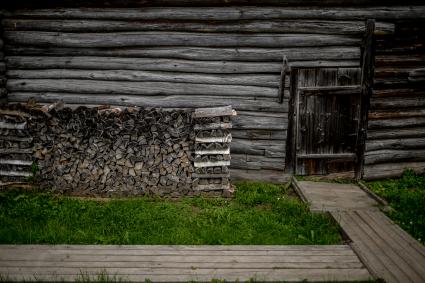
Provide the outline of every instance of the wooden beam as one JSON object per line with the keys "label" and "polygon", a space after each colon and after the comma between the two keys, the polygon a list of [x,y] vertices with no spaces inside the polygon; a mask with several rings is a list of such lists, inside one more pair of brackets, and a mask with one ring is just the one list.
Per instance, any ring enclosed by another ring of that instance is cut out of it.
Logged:
{"label": "wooden beam", "polygon": [[297,133],[296,131],[297,119],[296,102],[297,104],[296,94],[298,82],[298,69],[292,69],[290,75],[290,96],[289,101],[288,122],[287,137],[286,148],[285,173],[294,173],[296,166],[296,137]]}
{"label": "wooden beam", "polygon": [[341,159],[348,160],[353,161],[351,160],[356,160],[356,154],[352,153],[329,153],[327,154],[297,154],[297,158],[300,159]]}
{"label": "wooden beam", "polygon": [[356,153],[357,154],[356,177],[357,179],[361,179],[363,175],[365,158],[365,148],[368,123],[368,113],[370,105],[370,98],[373,92],[374,61],[375,59],[374,55],[375,27],[375,20],[369,19],[366,22],[366,28],[364,42],[363,46],[361,83],[362,87],[362,92],[360,98],[359,120],[358,129]]}
{"label": "wooden beam", "polygon": [[217,107],[211,108],[196,108],[193,114],[193,118],[213,117],[226,116],[233,116],[234,112],[233,111],[232,106],[228,105],[228,106]]}
{"label": "wooden beam", "polygon": [[285,83],[287,75],[290,71],[289,65],[288,64],[288,60],[286,56],[283,56],[283,60],[281,74],[279,83],[279,87],[278,96],[279,94],[278,102],[282,104],[284,99],[284,95]]}

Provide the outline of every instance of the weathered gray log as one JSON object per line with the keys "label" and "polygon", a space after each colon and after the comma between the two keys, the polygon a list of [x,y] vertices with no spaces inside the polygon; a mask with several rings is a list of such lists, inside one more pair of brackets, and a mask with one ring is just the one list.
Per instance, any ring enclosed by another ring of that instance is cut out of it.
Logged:
{"label": "weathered gray log", "polygon": [[409,96],[407,97],[375,97],[371,99],[371,108],[374,109],[395,109],[412,108],[416,108],[425,107],[425,100],[423,96]]}
{"label": "weathered gray log", "polygon": [[8,70],[6,74],[11,79],[84,79],[114,81],[138,81],[188,83],[227,85],[250,85],[257,86],[278,87],[279,76],[270,74],[266,75],[262,74],[230,74],[226,75],[214,74],[184,73],[162,72],[137,71],[127,70],[85,70],[63,69],[45,69],[43,70]]}
{"label": "weathered gray log", "polygon": [[[2,23],[5,30],[27,30],[67,32],[132,31],[181,31],[204,32],[240,32],[277,33],[306,33],[329,34],[363,34],[364,30],[364,23],[361,21],[343,21],[293,20],[281,21],[277,20],[265,21],[214,22],[192,22],[136,21],[117,21],[95,20],[56,20],[34,19],[4,19]],[[394,33],[394,24],[390,23],[380,22],[378,28],[380,34]]]}
{"label": "weathered gray log", "polygon": [[420,55],[407,54],[404,54],[400,55],[377,55],[376,58],[376,66],[381,67],[381,66],[396,67],[405,67],[403,66],[412,67],[423,66],[425,59],[425,55],[419,54]]}
{"label": "weathered gray log", "polygon": [[231,187],[230,186],[229,184],[206,184],[204,185],[200,184],[195,186],[192,188],[196,191],[202,191],[206,192],[211,191],[222,191],[227,190]]}
{"label": "weathered gray log", "polygon": [[228,178],[230,177],[230,173],[228,172],[229,173],[225,173],[215,174],[214,173],[208,174],[209,173],[204,174],[196,173],[192,173],[192,177],[195,178],[213,178],[211,179],[218,178]]}
{"label": "weathered gray log", "polygon": [[384,149],[417,149],[421,148],[425,150],[425,138],[401,138],[397,139],[386,139],[372,140],[368,140],[366,143],[366,151],[372,151]]}
{"label": "weathered gray log", "polygon": [[345,36],[335,35],[295,34],[278,34],[274,33],[268,34],[244,34],[230,33],[226,34],[206,33],[166,32],[134,32],[100,33],[67,33],[32,31],[5,31],[3,36],[6,41],[12,44],[21,45],[44,46],[71,47],[120,47],[143,46],[182,46],[231,47],[235,46],[248,47],[275,47],[316,46],[351,46],[360,44],[359,39]]}
{"label": "weathered gray log", "polygon": [[13,165],[26,166],[30,166],[32,165],[32,161],[24,160],[20,160],[4,159],[0,159],[0,164],[7,165]]}
{"label": "weathered gray log", "polygon": [[136,82],[81,80],[62,79],[58,80],[52,79],[24,79],[20,80],[12,79],[7,80],[7,89],[11,92],[17,92],[21,91],[32,92],[58,92],[77,93],[110,94],[148,95],[197,95],[201,94],[208,95],[221,95],[267,97],[278,98],[277,88],[271,88],[252,86],[220,85],[203,84],[181,83],[155,82]]}
{"label": "weathered gray log", "polygon": [[174,71],[194,73],[276,73],[280,73],[281,67],[280,63],[237,62],[211,61],[195,61],[171,59],[137,58],[98,57],[33,57],[29,56],[23,57],[11,56],[6,58],[8,69],[20,68],[21,69],[49,69],[53,68],[68,69],[66,68],[74,69],[107,70],[117,69],[120,70],[137,70],[160,71]]}
{"label": "weathered gray log", "polygon": [[401,97],[414,96],[425,95],[425,91],[424,91],[420,89],[410,88],[396,89],[391,88],[387,89],[380,89],[374,90],[374,94],[373,92],[374,97],[392,97],[403,96]]}
{"label": "weathered gray log", "polygon": [[393,119],[371,120],[370,119],[368,123],[368,127],[369,129],[390,128],[413,127],[424,126],[425,124],[425,117],[419,117],[415,118]]}
{"label": "weathered gray log", "polygon": [[304,95],[336,95],[340,96],[347,95],[351,95],[355,94],[359,95],[361,91],[361,87],[358,85],[353,85],[349,86],[334,86],[330,87],[326,86],[322,87],[321,86],[313,87],[300,87],[298,88],[300,92]]}
{"label": "weathered gray log", "polygon": [[11,102],[26,102],[30,99],[34,99],[36,102],[51,103],[61,100],[68,104],[74,104],[81,105],[83,101],[87,105],[102,105],[106,104],[120,106],[133,106],[177,108],[193,108],[202,107],[206,105],[215,106],[220,106],[231,105],[237,110],[266,111],[287,112],[287,106],[284,104],[280,104],[275,101],[269,101],[265,98],[257,99],[253,96],[250,100],[245,97],[225,96],[206,96],[200,95],[186,96],[188,95],[154,96],[124,95],[92,94],[53,93],[47,92],[10,92],[7,99]]}
{"label": "weathered gray log", "polygon": [[28,177],[32,176],[32,174],[31,172],[17,171],[12,171],[0,170],[0,176],[17,177]]}
{"label": "weathered gray log", "polygon": [[230,170],[231,176],[232,181],[245,180],[251,180],[267,182],[279,184],[286,183],[289,181],[292,175],[290,174],[286,174],[281,170],[251,170],[231,168]]}
{"label": "weathered gray log", "polygon": [[233,116],[234,112],[232,108],[233,107],[229,105],[227,106],[218,107],[210,108],[196,108],[193,114],[193,118],[213,117],[226,116]]}
{"label": "weathered gray log", "polygon": [[353,8],[349,7],[333,8],[319,8],[305,7],[301,8],[273,7],[210,7],[206,9],[202,7],[191,7],[185,8],[181,7],[159,8],[152,7],[135,9],[135,8],[118,9],[114,8],[90,8],[78,9],[74,8],[25,10],[18,10],[13,13],[14,16],[25,16],[35,18],[79,19],[133,20],[197,20],[201,19],[206,20],[239,20],[262,19],[270,20],[273,19],[320,19],[343,20],[363,20],[369,18],[373,18],[379,20],[410,19],[414,18],[421,19],[425,18],[425,6],[399,6],[397,7],[369,7]]}
{"label": "weathered gray log", "polygon": [[281,117],[270,117],[252,116],[244,115],[239,112],[239,115],[233,118],[233,124],[234,128],[239,129],[256,129],[279,130],[286,130],[288,123],[288,119],[286,115]]}
{"label": "weathered gray log", "polygon": [[282,48],[223,48],[189,47],[154,47],[132,48],[64,48],[46,47],[40,48],[29,46],[20,46],[6,45],[5,50],[11,55],[25,55],[68,56],[95,56],[118,57],[133,57],[156,58],[169,58],[210,61],[222,60],[229,61],[272,61],[281,62],[284,54],[293,61],[335,60],[358,60],[360,57],[360,48],[348,46],[332,47],[304,47]]}
{"label": "weathered gray log", "polygon": [[232,160],[230,168],[241,169],[262,169],[279,170],[283,170],[285,165],[285,158],[273,158],[262,156],[253,155],[239,154],[232,154]]}
{"label": "weathered gray log", "polygon": [[[262,155],[268,157],[285,158],[285,146],[286,144],[284,140],[250,140],[246,139],[234,138],[231,144],[231,153],[241,154],[258,155]],[[232,134],[234,131],[232,129]]]}
{"label": "weathered gray log", "polygon": [[369,130],[367,134],[367,136],[368,140],[379,139],[393,139],[414,138],[420,138],[425,137],[425,128],[423,127],[421,128],[403,128],[387,129],[383,129]]}
{"label": "weathered gray log", "polygon": [[15,154],[31,154],[33,153],[33,149],[31,148],[21,149],[23,148],[0,148],[0,155]]}
{"label": "weathered gray log", "polygon": [[424,117],[425,115],[425,109],[407,109],[403,111],[398,111],[394,110],[390,111],[382,111],[384,110],[378,111],[379,110],[370,111],[368,115],[370,120],[371,119],[390,119],[401,118],[420,117]]}
{"label": "weathered gray log", "polygon": [[400,161],[425,161],[425,149],[415,150],[388,150],[384,149],[386,150],[382,150],[370,151],[365,153],[365,164],[374,164],[391,162]]}
{"label": "weathered gray log", "polygon": [[368,165],[364,167],[364,179],[369,180],[389,178],[392,178],[401,176],[403,172],[407,169],[411,169],[418,173],[422,173],[425,169],[425,162],[398,162],[396,163],[386,163],[382,164]]}
{"label": "weathered gray log", "polygon": [[26,122],[18,123],[12,123],[0,121],[0,129],[15,129],[20,130],[25,129],[27,124]]}
{"label": "weathered gray log", "polygon": [[241,130],[233,129],[232,132],[232,136],[235,138],[245,139],[256,140],[282,140],[283,143],[285,139],[286,141],[287,133],[285,130],[278,131],[268,130]]}

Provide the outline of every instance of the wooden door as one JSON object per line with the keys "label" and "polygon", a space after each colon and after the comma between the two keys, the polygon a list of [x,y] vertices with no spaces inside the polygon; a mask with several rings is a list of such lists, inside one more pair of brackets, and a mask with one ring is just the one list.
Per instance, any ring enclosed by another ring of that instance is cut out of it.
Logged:
{"label": "wooden door", "polygon": [[291,93],[294,97],[295,114],[294,129],[295,138],[294,142],[295,148],[295,174],[300,175],[326,175],[343,172],[353,176],[357,159],[357,148],[359,127],[361,87],[360,88],[361,72],[360,68],[299,68],[292,70],[291,79],[295,81],[292,85]]}

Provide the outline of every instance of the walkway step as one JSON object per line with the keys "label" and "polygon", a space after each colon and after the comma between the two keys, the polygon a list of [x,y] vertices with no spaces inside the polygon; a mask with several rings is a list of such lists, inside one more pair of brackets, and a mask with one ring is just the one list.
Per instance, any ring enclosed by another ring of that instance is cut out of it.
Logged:
{"label": "walkway step", "polygon": [[373,278],[349,245],[305,246],[102,246],[80,245],[75,246],[61,245],[56,246],[36,245],[0,245],[0,275],[12,280],[71,281],[78,279],[96,279],[99,274],[106,274],[113,278],[136,282],[143,282],[148,279],[154,282],[167,282],[210,281],[214,279],[225,280],[229,282],[246,281],[252,279],[265,282],[273,282],[280,281],[297,282],[305,280],[313,282],[346,281],[355,281],[368,280]]}
{"label": "walkway step", "polygon": [[312,211],[328,211],[338,223],[351,240],[353,249],[375,277],[384,279],[387,283],[398,282],[414,282],[421,283],[425,282],[425,247],[394,223],[383,213],[378,208],[378,203],[359,187],[352,184],[341,184],[317,182],[299,182],[295,180],[294,184],[304,200],[309,203]]}

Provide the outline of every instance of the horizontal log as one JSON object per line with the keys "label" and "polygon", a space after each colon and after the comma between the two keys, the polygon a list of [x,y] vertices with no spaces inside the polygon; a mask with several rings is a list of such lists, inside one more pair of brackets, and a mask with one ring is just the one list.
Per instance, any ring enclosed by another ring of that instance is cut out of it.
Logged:
{"label": "horizontal log", "polygon": [[106,81],[84,80],[58,79],[9,79],[7,82],[7,89],[11,92],[63,92],[72,93],[105,94],[151,95],[198,95],[202,94],[207,95],[214,95],[227,96],[225,95],[240,96],[269,97],[277,98],[278,94],[276,88],[271,88],[252,86],[220,85],[203,84],[181,83],[155,82],[138,82]]}
{"label": "horizontal log", "polygon": [[299,159],[338,159],[351,160],[351,161],[356,159],[356,154],[354,153],[321,153],[323,154],[317,153],[319,154],[298,154],[295,156]]}
{"label": "horizontal log", "polygon": [[29,46],[20,46],[6,45],[5,50],[10,55],[23,55],[27,56],[31,55],[56,56],[90,56],[121,57],[167,58],[210,61],[222,60],[227,61],[272,61],[281,62],[284,54],[293,61],[335,60],[358,60],[360,57],[360,48],[348,46],[312,47],[276,48],[234,48],[190,47],[153,47],[131,48],[66,48],[46,47],[40,48]]}
{"label": "horizontal log", "polygon": [[233,127],[237,129],[255,129],[278,130],[286,130],[288,123],[288,119],[286,115],[282,115],[282,117],[272,117],[250,116],[239,113],[239,115],[233,118]]}
{"label": "horizontal log", "polygon": [[417,149],[421,148],[425,150],[425,138],[400,138],[398,139],[386,139],[372,140],[368,140],[366,143],[366,151],[372,151],[384,149],[402,149],[400,150],[409,149]]}
{"label": "horizontal log", "polygon": [[382,89],[374,90],[372,100],[376,97],[394,97],[401,96],[405,97],[412,96],[420,96],[425,95],[425,91],[424,91],[420,89],[410,88],[398,89],[394,89],[390,88],[388,89]]}
{"label": "horizontal log", "polygon": [[248,34],[226,33],[228,34],[206,33],[170,32],[127,32],[105,33],[72,33],[52,32],[30,31],[5,31],[3,34],[4,39],[9,43],[17,45],[46,46],[69,47],[99,47],[106,48],[140,46],[182,46],[231,47],[235,46],[248,47],[275,47],[316,46],[347,46],[360,45],[359,39],[347,36],[333,35],[301,34],[282,34],[274,33],[266,34],[262,33]]}
{"label": "horizontal log", "polygon": [[210,108],[199,108],[195,109],[192,115],[192,117],[197,118],[210,117],[229,116],[233,116],[234,112],[231,105],[227,106],[218,107]]}
{"label": "horizontal log", "polygon": [[237,110],[264,111],[287,112],[288,108],[287,104],[280,104],[276,101],[269,101],[265,98],[259,99],[255,98],[247,99],[246,97],[214,96],[201,95],[195,96],[180,95],[162,96],[119,95],[97,94],[53,93],[49,92],[10,92],[7,99],[11,102],[26,102],[33,98],[36,102],[43,103],[54,103],[61,100],[65,103],[70,104],[102,105],[106,104],[120,106],[137,106],[150,107],[173,108],[198,108],[206,105],[213,106],[223,106],[230,105]]}
{"label": "horizontal log", "polygon": [[370,120],[383,119],[405,118],[418,117],[425,117],[425,109],[411,109],[413,110],[397,111],[377,111],[369,112],[368,116]]}
{"label": "horizontal log", "polygon": [[209,174],[207,173],[203,174],[197,173],[192,173],[192,177],[195,178],[205,179],[224,178],[228,178],[230,177],[230,173],[225,173],[215,174],[213,173]]}
{"label": "horizontal log", "polygon": [[409,77],[423,77],[421,78],[425,77],[425,68],[420,68],[412,70],[409,73]]}
{"label": "horizontal log", "polygon": [[284,130],[252,130],[241,130],[233,129],[232,132],[232,136],[235,138],[245,139],[256,140],[286,140],[287,134],[288,133]]}
{"label": "horizontal log", "polygon": [[285,165],[285,158],[273,158],[262,156],[253,155],[239,154],[232,154],[232,160],[230,168],[235,169],[260,169],[279,170],[283,170]]}
{"label": "horizontal log", "polygon": [[21,130],[25,129],[27,124],[26,122],[18,123],[12,123],[0,121],[0,129],[8,129]]}
{"label": "horizontal log", "polygon": [[393,178],[400,177],[406,169],[410,169],[415,171],[417,173],[423,173],[425,169],[425,162],[398,162],[396,163],[389,163],[370,165],[366,165],[364,168],[364,173],[363,178],[367,180],[371,180],[389,178]]}
{"label": "horizontal log", "polygon": [[378,20],[412,19],[413,18],[421,19],[425,18],[425,6],[402,6],[392,7],[382,6],[380,7],[365,7],[355,8],[351,7],[329,8],[305,7],[290,8],[286,7],[210,7],[207,9],[200,7],[173,7],[165,8],[161,7],[155,8],[114,8],[75,8],[20,10],[15,11],[11,14],[15,17],[47,18],[58,19],[95,19],[118,20],[228,20],[240,20],[263,19],[267,20],[276,19],[318,19],[341,20],[364,20],[370,18]]}
{"label": "horizontal log", "polygon": [[224,75],[218,74],[180,73],[166,72],[135,71],[133,70],[85,70],[63,69],[44,69],[40,70],[8,70],[6,73],[9,79],[82,79],[114,81],[138,81],[161,82],[186,83],[211,84],[222,85],[248,85],[257,86],[278,87],[279,83],[279,76],[271,74],[228,74]]}
{"label": "horizontal log", "polygon": [[425,107],[425,96],[419,95],[420,96],[397,97],[375,97],[371,98],[370,104],[370,108],[373,109],[382,109],[380,110],[389,109],[393,109],[416,108],[421,108]]}
{"label": "horizontal log", "polygon": [[369,140],[378,139],[392,139],[413,138],[418,138],[425,137],[425,127],[421,127],[423,128],[403,128],[389,129],[385,129],[369,130],[367,134],[367,138],[369,142]]}
{"label": "horizontal log", "polygon": [[27,166],[31,166],[32,165],[32,161],[24,160],[18,160],[4,159],[0,159],[0,164],[7,165]]}
{"label": "horizontal log", "polygon": [[[283,21],[279,20],[261,21],[212,22],[150,21],[134,21],[80,20],[61,20],[29,19],[9,18],[2,21],[3,29],[8,30],[72,32],[97,32],[101,31],[106,32],[129,31],[180,31],[203,32],[235,32],[282,33],[306,33],[329,34],[352,34],[359,35],[364,33],[364,21],[331,21],[309,20],[289,20]],[[394,23],[376,22],[376,29],[378,34],[394,33]]]}
{"label": "horizontal log", "polygon": [[413,67],[417,66],[420,67],[424,66],[425,62],[425,55],[421,55],[403,54],[401,55],[377,55],[375,58],[375,63],[377,67],[384,66],[397,67],[395,66],[405,67],[403,66]]}
{"label": "horizontal log", "polygon": [[391,162],[400,161],[425,161],[425,149],[415,150],[412,149],[408,150],[389,150],[385,149],[383,150],[370,151],[365,153],[365,164],[374,164]]}
{"label": "horizontal log", "polygon": [[393,119],[388,119],[372,120],[368,122],[368,128],[370,129],[391,128],[398,128],[407,127],[405,128],[412,127],[425,126],[425,117],[415,117],[415,118]]}
{"label": "horizontal log", "polygon": [[290,180],[291,176],[290,174],[286,174],[281,170],[253,170],[239,169],[231,168],[230,171],[232,181],[246,181],[244,180],[259,181],[280,184],[286,183]]}
{"label": "horizontal log", "polygon": [[6,58],[8,69],[12,69],[16,68],[23,69],[50,69],[54,68],[63,69],[79,69],[102,70],[135,70],[158,71],[186,72],[193,73],[275,73],[280,73],[282,67],[280,63],[239,62],[211,61],[196,61],[171,59],[137,58],[98,57],[32,57],[30,56],[22,57],[11,56]]}
{"label": "horizontal log", "polygon": [[32,176],[32,172],[16,171],[11,170],[13,171],[0,170],[0,176],[15,177],[28,177]]}
{"label": "horizontal log", "polygon": [[193,187],[193,190],[198,191],[206,191],[204,192],[213,191],[222,191],[229,190],[230,187],[229,184],[223,185],[225,184],[206,184],[204,185],[200,184]]}
{"label": "horizontal log", "polygon": [[33,149],[31,148],[24,148],[26,149],[18,148],[0,148],[0,155],[17,154],[31,154],[33,153]]}
{"label": "horizontal log", "polygon": [[246,139],[234,138],[231,144],[230,149],[232,154],[243,154],[256,155],[260,155],[268,157],[283,158],[285,157],[285,152],[286,142],[283,140],[250,140]]}

